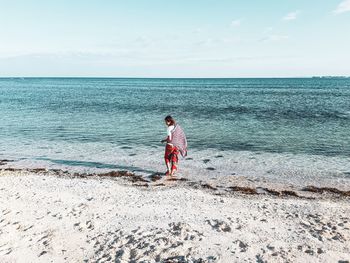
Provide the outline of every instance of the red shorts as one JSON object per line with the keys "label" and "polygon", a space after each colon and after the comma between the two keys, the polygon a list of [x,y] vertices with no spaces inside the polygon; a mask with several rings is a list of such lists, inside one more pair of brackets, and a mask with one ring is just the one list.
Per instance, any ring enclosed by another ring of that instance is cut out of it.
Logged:
{"label": "red shorts", "polygon": [[172,170],[177,169],[178,157],[179,152],[178,148],[172,145],[168,144],[166,144],[165,152],[165,156],[164,156],[166,164],[167,163],[172,163]]}

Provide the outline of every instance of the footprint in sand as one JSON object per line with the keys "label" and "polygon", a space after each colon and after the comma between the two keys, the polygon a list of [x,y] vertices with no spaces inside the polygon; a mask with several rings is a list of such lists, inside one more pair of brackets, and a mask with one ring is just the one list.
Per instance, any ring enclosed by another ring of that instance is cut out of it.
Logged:
{"label": "footprint in sand", "polygon": [[[93,237],[95,244],[94,246],[96,250],[95,255],[92,261],[102,261],[104,262],[109,260],[115,262],[146,262],[153,261],[152,259],[156,258],[156,262],[206,262],[201,259],[195,259],[190,256],[192,248],[192,240],[202,240],[202,233],[192,229],[187,223],[170,223],[166,229],[160,228],[146,229],[138,228],[133,230],[129,233],[124,233],[118,229],[114,232],[109,232],[108,235]],[[178,261],[177,255],[180,253],[186,255],[186,258],[182,256],[185,261]]]}
{"label": "footprint in sand", "polygon": [[83,228],[80,226],[80,222],[76,223],[73,225],[74,229],[79,230],[77,231],[82,232]]}
{"label": "footprint in sand", "polygon": [[86,221],[85,225],[86,223],[86,228],[90,231],[94,229],[94,226],[90,220],[88,221]]}
{"label": "footprint in sand", "polygon": [[5,215],[9,214],[11,211],[12,210],[5,209],[3,211],[2,209],[2,214]]}
{"label": "footprint in sand", "polygon": [[81,203],[75,207],[72,208],[70,212],[68,212],[67,216],[72,216],[76,217],[80,216],[83,212],[88,206],[84,203]]}
{"label": "footprint in sand", "polygon": [[12,248],[6,247],[5,248],[1,248],[0,251],[0,255],[4,256],[10,254],[12,252]]}
{"label": "footprint in sand", "polygon": [[38,258],[39,257],[47,253],[48,253],[48,251],[52,249],[52,246],[51,242],[54,235],[54,234],[53,230],[48,230],[44,232],[43,232],[37,241],[38,248],[41,252],[38,254]]}
{"label": "footprint in sand", "polygon": [[39,257],[40,257],[48,253],[47,251],[43,251],[39,253],[38,256]]}
{"label": "footprint in sand", "polygon": [[24,227],[23,230],[25,232],[34,227],[34,225],[29,225],[31,226]]}
{"label": "footprint in sand", "polygon": [[237,240],[233,242],[239,245],[238,246],[240,250],[240,252],[246,252],[248,247],[248,245],[240,240]]}
{"label": "footprint in sand", "polygon": [[62,219],[63,218],[61,213],[55,213],[57,214],[53,214],[50,216],[57,218],[58,219]]}
{"label": "footprint in sand", "polygon": [[231,232],[232,229],[231,228],[228,223],[225,222],[217,219],[212,219],[214,220],[206,220],[205,222],[209,224],[213,229],[219,232]]}

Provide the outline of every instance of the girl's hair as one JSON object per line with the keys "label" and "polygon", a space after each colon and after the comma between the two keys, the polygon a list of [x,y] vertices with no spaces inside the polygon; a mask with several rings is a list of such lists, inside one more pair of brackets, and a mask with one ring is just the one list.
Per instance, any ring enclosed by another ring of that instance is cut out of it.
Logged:
{"label": "girl's hair", "polygon": [[169,115],[165,117],[165,121],[170,123],[170,125],[174,125],[175,124],[175,120]]}

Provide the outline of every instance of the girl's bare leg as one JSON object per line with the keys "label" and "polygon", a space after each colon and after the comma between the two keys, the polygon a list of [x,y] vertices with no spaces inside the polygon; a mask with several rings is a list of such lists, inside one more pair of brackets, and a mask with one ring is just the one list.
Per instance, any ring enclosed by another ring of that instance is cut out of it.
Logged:
{"label": "girl's bare leg", "polygon": [[177,170],[177,163],[175,162],[172,163],[171,171],[170,175],[173,176],[174,176]]}
{"label": "girl's bare leg", "polygon": [[168,159],[166,158],[165,157],[165,162],[167,169],[166,175],[170,175],[171,171],[171,165]]}
{"label": "girl's bare leg", "polygon": [[170,175],[171,173],[171,167],[170,162],[166,162],[167,170],[167,175]]}

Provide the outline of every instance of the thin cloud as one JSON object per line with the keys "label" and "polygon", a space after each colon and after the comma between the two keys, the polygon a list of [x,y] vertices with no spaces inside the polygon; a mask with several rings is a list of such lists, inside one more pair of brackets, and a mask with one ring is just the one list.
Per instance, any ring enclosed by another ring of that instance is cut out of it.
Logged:
{"label": "thin cloud", "polygon": [[132,50],[115,50],[114,52],[102,51],[83,51],[85,50],[79,51],[68,51],[46,52],[19,52],[16,54],[0,55],[0,59],[5,59],[9,60],[14,59],[65,59],[74,60],[72,59],[92,60],[96,60],[116,57],[121,58],[128,58],[132,54]]}
{"label": "thin cloud", "polygon": [[273,31],[273,27],[266,27],[263,31],[263,33],[268,33]]}
{"label": "thin cloud", "polygon": [[201,28],[197,28],[193,30],[192,33],[195,34],[200,34],[204,32],[205,31]]}
{"label": "thin cloud", "polygon": [[233,20],[230,25],[232,26],[230,27],[239,27],[241,24],[241,20],[239,19],[237,20]]}
{"label": "thin cloud", "polygon": [[284,16],[282,20],[287,21],[296,20],[298,15],[299,15],[300,12],[299,11],[296,11],[288,13],[286,16]]}
{"label": "thin cloud", "polygon": [[270,35],[265,37],[261,39],[260,38],[260,42],[274,42],[281,41],[289,39],[289,36],[285,35]]}
{"label": "thin cloud", "polygon": [[200,57],[196,56],[176,57],[170,57],[161,59],[149,58],[149,60],[145,62],[153,65],[156,64],[186,64],[209,63],[230,63],[240,61],[259,61],[287,59],[294,59],[297,57],[293,56],[268,56],[264,55],[262,56],[251,56],[223,57],[216,57],[218,56],[212,57]]}
{"label": "thin cloud", "polygon": [[350,0],[345,0],[341,2],[338,6],[333,12],[336,14],[344,13],[345,12],[349,12],[350,10]]}

